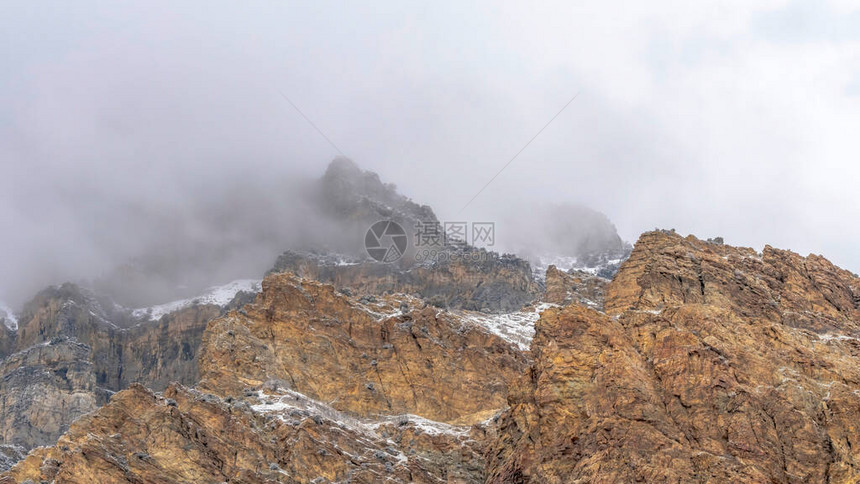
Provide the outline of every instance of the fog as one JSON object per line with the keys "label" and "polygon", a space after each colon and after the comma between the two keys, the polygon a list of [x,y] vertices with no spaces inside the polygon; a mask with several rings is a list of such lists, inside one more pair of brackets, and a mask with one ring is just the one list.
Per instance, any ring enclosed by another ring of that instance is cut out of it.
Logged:
{"label": "fog", "polygon": [[[850,2],[546,2],[539,5],[512,2],[444,3],[385,2],[366,5],[325,2],[140,2],[9,2],[0,3],[0,299],[18,306],[46,283],[97,279],[138,258],[160,253],[165,271],[179,272],[188,259],[219,260],[210,272],[180,282],[195,285],[260,275],[278,252],[292,245],[337,239],[337,229],[306,203],[306,188],[340,151],[418,202],[432,205],[441,220],[497,221],[497,237],[523,245],[523,235],[552,228],[559,211],[540,209],[555,204],[586,205],[606,214],[624,239],[634,242],[640,232],[659,227],[761,249],[765,244],[824,255],[849,270],[860,271],[860,203],[856,190],[860,122],[860,10]],[[578,96],[469,206],[463,207],[578,92]],[[321,136],[279,93],[292,100],[326,137]],[[154,290],[141,299],[168,297]]]}

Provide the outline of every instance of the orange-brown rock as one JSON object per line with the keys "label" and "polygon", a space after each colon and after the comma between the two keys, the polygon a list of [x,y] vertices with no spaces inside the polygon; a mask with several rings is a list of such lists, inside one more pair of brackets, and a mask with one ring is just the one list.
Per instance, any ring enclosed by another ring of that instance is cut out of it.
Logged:
{"label": "orange-brown rock", "polygon": [[504,407],[509,385],[528,365],[525,355],[514,346],[480,327],[448,313],[405,296],[364,304],[335,290],[333,286],[299,278],[289,273],[269,275],[263,282],[263,290],[255,302],[210,323],[204,335],[200,359],[202,381],[199,388],[222,395],[241,395],[245,388],[256,387],[270,379],[285,380],[292,389],[317,400],[331,403],[333,407],[360,415],[413,413],[436,421],[473,423]]}
{"label": "orange-brown rock", "polygon": [[[167,316],[159,322],[125,329],[115,327],[70,286],[58,290],[60,294],[37,301],[27,314],[20,341],[36,345],[10,357],[4,389],[1,415],[8,442],[49,445],[66,430],[55,447],[38,449],[6,475],[6,481],[105,482],[318,482],[440,482],[483,482],[485,465],[480,447],[490,429],[457,427],[424,419],[470,424],[485,420],[504,406],[509,383],[529,365],[522,351],[468,319],[430,306],[405,295],[352,298],[330,286],[281,274],[268,277],[256,302],[210,323],[198,358],[186,363],[197,353],[192,337],[208,314],[204,305]],[[198,362],[205,378],[200,386],[226,399],[172,385],[161,396],[136,385],[115,395],[109,404],[99,409],[110,393],[105,387],[142,379],[157,389],[168,376],[195,377]],[[7,466],[18,458],[18,448],[11,448]],[[44,345],[35,337],[53,339]]]}
{"label": "orange-brown rock", "polygon": [[714,244],[657,231],[644,235],[607,290],[605,314],[573,305],[545,311],[536,326],[531,372],[510,396],[511,409],[502,416],[498,438],[488,452],[488,482],[680,482],[844,483],[860,481],[860,342],[857,338],[857,278],[817,256],[804,257],[767,247],[760,256],[752,250]]}
{"label": "orange-brown rock", "polygon": [[[555,271],[547,273],[547,298],[565,306],[547,309],[538,320],[528,356],[460,312],[449,313],[402,294],[352,296],[332,286],[282,273],[268,276],[255,302],[208,323],[198,355],[202,381],[197,391],[171,384],[160,396],[138,385],[114,395],[109,404],[75,421],[56,446],[38,449],[0,478],[0,482],[406,482],[577,483],[653,482],[860,483],[860,279],[817,256],[804,257],[767,246],[762,253],[662,232],[644,234],[614,280],[605,289],[604,314],[587,294],[598,294],[584,277]],[[98,386],[97,362],[76,366],[74,341],[64,338],[13,356],[52,387],[48,395],[71,406],[76,389]],[[86,320],[86,312],[58,312],[62,325]],[[27,397],[13,384],[13,400]],[[511,406],[496,418],[487,419],[506,404]]]}
{"label": "orange-brown rock", "polygon": [[605,289],[608,280],[580,271],[563,272],[551,264],[546,270],[544,302],[560,305],[566,305],[574,303],[598,309],[602,309]]}
{"label": "orange-brown rock", "polygon": [[804,258],[795,253],[766,246],[761,254],[749,249],[701,241],[692,236],[683,238],[673,233],[650,232],[642,235],[634,251],[607,289],[605,310],[609,314],[619,314],[627,310],[651,311],[686,304],[703,304],[729,309],[745,316],[768,318],[790,326],[822,331],[830,329],[857,329],[855,322],[860,321],[860,280],[848,271],[838,268],[821,256],[813,255]]}
{"label": "orange-brown rock", "polygon": [[253,411],[246,402],[227,401],[177,385],[171,385],[160,396],[136,384],[114,396],[106,406],[78,420],[55,446],[37,449],[0,478],[0,483],[26,482],[109,483],[166,483],[235,482],[250,483],[283,482],[429,483],[440,482],[482,482],[483,462],[468,429],[442,434],[425,430],[410,421],[394,422],[373,427],[330,420],[336,414],[294,409],[280,414]]}

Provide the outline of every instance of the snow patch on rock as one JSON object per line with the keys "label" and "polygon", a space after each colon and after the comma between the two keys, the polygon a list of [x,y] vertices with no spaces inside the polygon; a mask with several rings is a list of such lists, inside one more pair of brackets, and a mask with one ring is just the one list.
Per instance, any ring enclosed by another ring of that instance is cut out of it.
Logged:
{"label": "snow patch on rock", "polygon": [[535,333],[534,327],[542,312],[551,307],[558,307],[551,303],[541,303],[528,310],[502,314],[487,314],[468,311],[457,311],[456,314],[466,321],[484,328],[505,340],[515,344],[523,351],[528,350]]}
{"label": "snow patch on rock", "polygon": [[537,257],[531,260],[535,277],[541,280],[545,277],[546,271],[550,265],[554,265],[558,269],[564,272],[575,271],[583,272],[591,275],[605,278],[609,278],[616,273],[621,264],[626,260],[629,255],[623,257],[615,258],[602,258],[599,262],[590,264],[580,260],[576,257],[564,256],[543,256]]}
{"label": "snow patch on rock", "polygon": [[325,403],[310,398],[296,391],[283,389],[284,395],[270,395],[260,390],[255,393],[261,403],[250,406],[255,412],[274,415],[282,421],[289,421],[290,417],[317,416],[331,421],[343,427],[361,434],[379,438],[377,430],[386,425],[395,425],[402,426],[409,425],[430,435],[449,435],[467,437],[470,427],[450,425],[442,422],[434,421],[412,414],[407,414],[388,416],[380,416],[376,419],[355,417],[337,410]]}
{"label": "snow patch on rock", "polygon": [[854,337],[843,335],[827,333],[823,334],[818,334],[818,339],[825,342],[836,341],[840,341],[857,340],[859,339]]}
{"label": "snow patch on rock", "polygon": [[227,304],[241,291],[259,292],[261,281],[254,279],[244,279],[242,280],[236,280],[224,285],[211,287],[203,294],[198,297],[179,300],[160,305],[142,308],[132,309],[132,317],[157,321],[163,316],[182,309],[196,305],[212,305],[223,306]]}

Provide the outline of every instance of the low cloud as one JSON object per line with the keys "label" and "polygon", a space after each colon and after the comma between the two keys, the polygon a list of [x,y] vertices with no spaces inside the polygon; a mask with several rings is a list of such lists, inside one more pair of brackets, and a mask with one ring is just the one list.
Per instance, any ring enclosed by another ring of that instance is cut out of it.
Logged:
{"label": "low cloud", "polygon": [[[299,195],[337,153],[278,93],[282,90],[346,154],[419,202],[432,205],[442,220],[498,221],[498,233],[522,231],[508,216],[515,208],[587,205],[607,214],[625,240],[634,240],[641,231],[663,227],[759,248],[765,244],[822,254],[856,272],[860,209],[852,181],[860,178],[857,163],[860,97],[852,94],[860,72],[859,39],[844,28],[858,13],[848,2],[823,2],[812,7],[776,1],[699,4],[614,2],[585,5],[558,2],[526,7],[513,2],[471,5],[447,3],[419,7],[393,2],[384,8],[334,4],[184,2],[181,6],[85,3],[8,3],[1,6],[0,64],[0,298],[17,304],[45,284],[100,277],[142,254],[163,254],[165,268],[178,268],[198,257],[224,258],[223,271],[193,281],[165,281],[163,285],[188,284],[264,271],[268,256],[316,231]],[[463,206],[577,91],[582,94],[466,210]]]}

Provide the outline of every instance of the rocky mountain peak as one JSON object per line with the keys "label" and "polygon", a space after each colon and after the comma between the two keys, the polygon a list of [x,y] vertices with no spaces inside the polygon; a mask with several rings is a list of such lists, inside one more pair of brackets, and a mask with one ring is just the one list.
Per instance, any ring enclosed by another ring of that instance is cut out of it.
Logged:
{"label": "rocky mountain peak", "polygon": [[[86,353],[102,354],[105,345],[59,340],[7,357],[2,392],[9,428],[25,429],[8,435],[11,443],[54,438],[54,426],[66,432],[55,446],[37,449],[0,479],[10,482],[50,480],[146,481],[340,482],[351,478],[360,482],[624,482],[859,482],[860,466],[854,449],[860,447],[860,382],[857,277],[822,258],[766,247],[761,252],[661,231],[643,234],[611,282],[590,273],[548,268],[543,303],[515,313],[496,315],[436,307],[422,297],[393,290],[393,272],[374,272],[355,264],[306,262],[296,253],[283,263],[291,267],[268,274],[254,301],[208,319],[194,359],[200,372],[185,385],[163,383],[164,365],[139,367],[164,391],[159,394],[130,382],[103,407],[77,420],[37,419],[36,400],[19,381],[38,381],[43,394],[78,413],[104,404],[98,398],[73,400],[73,395],[95,395],[101,383],[99,359],[81,365]],[[495,286],[480,267],[455,265],[425,270],[420,288],[460,283],[498,293],[512,286]],[[499,261],[486,269],[494,277],[521,273],[518,261]],[[149,332],[137,339],[113,344],[139,351]],[[27,415],[30,427],[10,425],[18,415]],[[337,267],[357,267],[356,272],[325,272]],[[130,371],[138,360],[131,358],[120,365]],[[153,361],[170,359],[164,350]],[[187,321],[179,327],[200,328]]]}
{"label": "rocky mountain peak", "polygon": [[509,396],[510,410],[500,418],[499,438],[489,450],[488,482],[859,482],[860,462],[854,449],[860,442],[860,432],[854,420],[860,411],[860,368],[857,364],[860,329],[854,292],[858,278],[818,256],[801,257],[793,252],[766,247],[762,253],[662,231],[644,233],[605,292],[605,314],[576,304],[545,311],[536,325],[532,348],[534,364]]}
{"label": "rocky mountain peak", "polygon": [[656,311],[686,304],[703,304],[730,310],[751,317],[762,317],[789,325],[819,331],[850,329],[860,319],[859,298],[860,280],[852,273],[837,267],[823,257],[815,255],[803,257],[796,253],[767,246],[760,253],[752,249],[699,240],[694,236],[683,237],[673,232],[655,231],[641,235],[631,255],[607,289],[606,311],[615,315],[627,310]]}
{"label": "rocky mountain peak", "polygon": [[401,223],[405,222],[410,229],[419,222],[437,223],[438,219],[432,209],[426,205],[419,205],[398,192],[395,185],[390,183],[383,183],[377,173],[363,170],[349,158],[337,157],[330,163],[320,181],[320,204],[329,213],[339,218],[353,220],[357,218],[369,226],[380,219],[393,219]]}

